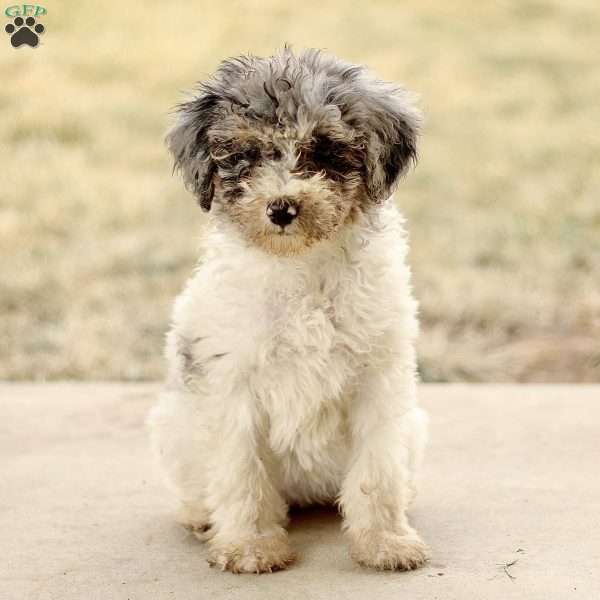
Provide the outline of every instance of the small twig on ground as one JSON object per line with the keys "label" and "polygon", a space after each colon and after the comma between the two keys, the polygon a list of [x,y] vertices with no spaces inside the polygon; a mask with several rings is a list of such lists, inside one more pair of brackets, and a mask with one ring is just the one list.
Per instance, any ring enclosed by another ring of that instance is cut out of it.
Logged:
{"label": "small twig on ground", "polygon": [[514,559],[513,561],[506,563],[502,563],[498,565],[503,569],[503,570],[508,577],[512,580],[516,580],[516,577],[510,573],[509,569],[513,566],[518,562],[518,559]]}

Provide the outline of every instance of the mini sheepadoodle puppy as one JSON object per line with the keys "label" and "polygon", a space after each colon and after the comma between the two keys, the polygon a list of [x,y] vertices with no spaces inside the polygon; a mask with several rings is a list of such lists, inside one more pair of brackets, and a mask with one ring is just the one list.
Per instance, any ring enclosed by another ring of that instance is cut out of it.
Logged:
{"label": "mini sheepadoodle puppy", "polygon": [[180,503],[180,520],[209,543],[209,564],[234,572],[266,572],[287,567],[294,557],[285,527],[289,505],[338,502],[353,559],[362,565],[383,569],[414,569],[426,561],[426,546],[408,521],[406,511],[415,493],[415,477],[426,436],[426,415],[417,407],[415,341],[417,333],[416,304],[412,296],[403,220],[390,197],[400,177],[415,159],[420,116],[405,89],[376,79],[365,69],[311,49],[296,54],[288,48],[269,58],[242,56],[224,61],[212,77],[200,85],[197,95],[178,107],[177,121],[166,137],[177,168],[209,218],[203,259],[175,304],[166,352],[169,368],[166,386],[148,421],[159,460]]}

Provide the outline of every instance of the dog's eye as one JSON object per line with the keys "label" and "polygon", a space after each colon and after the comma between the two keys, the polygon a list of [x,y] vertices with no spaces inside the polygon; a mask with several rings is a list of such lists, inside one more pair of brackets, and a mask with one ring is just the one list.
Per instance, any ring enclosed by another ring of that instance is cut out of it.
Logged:
{"label": "dog's eye", "polygon": [[276,161],[282,160],[281,159],[283,155],[280,149],[276,147],[272,147],[265,150],[264,155],[267,160]]}
{"label": "dog's eye", "polygon": [[252,164],[253,164],[259,160],[261,155],[260,150],[256,147],[250,147],[242,153],[243,157],[242,158]]}
{"label": "dog's eye", "polygon": [[325,136],[316,136],[310,156],[310,161],[318,171],[324,171],[331,179],[342,179],[351,173],[360,169],[361,163],[359,159],[353,151],[344,143],[335,141]]}
{"label": "dog's eye", "polygon": [[250,146],[243,148],[232,148],[224,146],[224,147],[219,148],[214,152],[213,157],[220,168],[231,169],[243,162],[248,166],[254,165],[260,158],[260,150],[254,146]]}

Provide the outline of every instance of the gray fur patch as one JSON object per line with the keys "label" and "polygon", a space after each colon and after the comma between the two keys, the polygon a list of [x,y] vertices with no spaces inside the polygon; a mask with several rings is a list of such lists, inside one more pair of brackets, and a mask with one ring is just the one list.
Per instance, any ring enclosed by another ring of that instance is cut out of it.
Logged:
{"label": "gray fur patch", "polygon": [[195,379],[205,376],[206,372],[206,365],[211,361],[220,359],[227,355],[227,353],[218,353],[201,362],[197,358],[194,353],[194,345],[205,338],[199,337],[191,340],[179,334],[176,339],[176,351],[177,355],[180,359],[180,370],[182,379],[187,386],[191,385]]}
{"label": "gray fur patch", "polygon": [[203,373],[202,365],[196,363],[193,352],[193,345],[195,341],[199,341],[201,338],[192,341],[180,335],[177,338],[177,343],[176,348],[177,354],[181,359],[181,369],[184,380],[188,378],[191,374],[196,376],[204,374]]}

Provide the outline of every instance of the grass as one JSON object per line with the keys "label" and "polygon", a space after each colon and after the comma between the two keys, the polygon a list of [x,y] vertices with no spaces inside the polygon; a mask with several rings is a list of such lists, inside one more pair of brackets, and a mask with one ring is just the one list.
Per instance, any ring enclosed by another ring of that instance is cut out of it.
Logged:
{"label": "grass", "polygon": [[65,1],[45,3],[43,46],[14,50],[5,38],[0,54],[0,125],[2,182],[0,194],[0,378],[10,379],[155,379],[163,374],[162,348],[171,302],[193,267],[203,217],[172,172],[162,138],[169,121],[169,110],[195,82],[213,70],[222,57],[247,51],[264,55],[285,44],[322,47],[355,62],[367,63],[384,78],[399,81],[419,93],[428,118],[419,164],[397,192],[397,201],[409,220],[416,291],[421,303],[420,368],[425,381],[600,381],[600,67],[600,12],[594,0],[550,1],[515,0],[492,3],[373,0],[367,3],[341,1],[161,2],[96,3]]}

